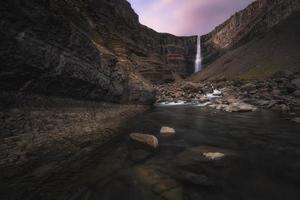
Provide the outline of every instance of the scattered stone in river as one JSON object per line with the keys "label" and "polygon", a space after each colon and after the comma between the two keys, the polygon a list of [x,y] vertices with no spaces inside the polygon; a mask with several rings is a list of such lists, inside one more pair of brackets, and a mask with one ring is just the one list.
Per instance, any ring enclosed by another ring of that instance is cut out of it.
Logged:
{"label": "scattered stone in river", "polygon": [[160,134],[164,137],[169,137],[175,135],[176,132],[174,128],[168,127],[162,127],[160,131]]}
{"label": "scattered stone in river", "polygon": [[132,133],[131,132],[130,137],[133,141],[139,143],[137,144],[146,145],[144,146],[149,147],[153,149],[157,149],[158,147],[158,140],[155,136],[147,134],[136,133]]}
{"label": "scattered stone in river", "polygon": [[234,155],[234,153],[230,151],[227,150],[214,147],[206,146],[198,146],[200,147],[195,147],[188,149],[185,151],[177,155],[177,163],[181,165],[189,165],[192,163],[196,162],[205,163],[210,162],[223,160],[225,157],[228,158]]}
{"label": "scattered stone in river", "polygon": [[225,154],[218,152],[206,152],[202,154],[204,155],[204,156],[212,160],[217,160],[222,158],[226,155]]}
{"label": "scattered stone in river", "polygon": [[175,167],[174,172],[169,172],[171,176],[179,180],[202,186],[214,186],[218,185],[224,181],[224,177],[229,177],[232,171],[232,167],[239,162],[237,153],[231,150],[214,147],[208,146],[198,146],[186,150],[178,154],[176,157],[174,164]]}

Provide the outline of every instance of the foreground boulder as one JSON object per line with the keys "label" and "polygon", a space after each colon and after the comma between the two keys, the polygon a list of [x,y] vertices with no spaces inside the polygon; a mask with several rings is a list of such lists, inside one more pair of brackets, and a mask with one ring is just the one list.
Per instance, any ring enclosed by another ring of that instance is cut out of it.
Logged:
{"label": "foreground boulder", "polygon": [[153,149],[157,149],[158,147],[158,140],[155,136],[147,134],[135,133],[131,133],[130,136],[131,140],[132,140],[137,143],[142,145]]}
{"label": "foreground boulder", "polygon": [[165,137],[169,137],[175,135],[176,132],[174,128],[168,127],[162,127],[160,131],[161,136]]}

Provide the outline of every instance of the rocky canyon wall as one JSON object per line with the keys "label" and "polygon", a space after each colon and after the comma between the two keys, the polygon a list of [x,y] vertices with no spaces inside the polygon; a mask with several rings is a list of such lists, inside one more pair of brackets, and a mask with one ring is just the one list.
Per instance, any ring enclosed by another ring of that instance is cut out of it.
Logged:
{"label": "rocky canyon wall", "polygon": [[158,33],[151,29],[140,24],[137,15],[132,9],[130,4],[124,0],[116,0],[112,1],[102,0],[93,0],[90,5],[92,6],[87,13],[89,14],[89,19],[99,26],[94,29],[103,39],[104,37],[105,46],[120,58],[124,60],[129,61],[132,68],[148,80],[156,82],[172,79],[172,73],[176,73],[182,76],[187,76],[193,72],[194,62],[196,51],[196,37],[177,37],[173,35],[165,33]]}
{"label": "rocky canyon wall", "polygon": [[277,25],[286,19],[294,13],[300,9],[300,4],[299,0],[257,0],[250,5],[245,9],[239,12],[234,15],[229,19],[219,26],[209,34],[202,36],[202,45],[203,65],[207,66],[213,62],[228,51],[237,48],[250,41],[258,36],[261,36],[270,31],[273,27]]}
{"label": "rocky canyon wall", "polygon": [[196,39],[192,37],[182,38],[167,34],[160,34],[140,24],[137,15],[126,0],[16,0],[1,2],[0,7],[1,12],[0,35],[0,59],[1,63],[0,74],[0,91],[12,91],[50,95],[84,99],[118,102],[151,102],[153,98],[153,90],[148,81],[168,80],[172,79],[172,72],[186,77],[192,70],[194,57],[196,49]]}

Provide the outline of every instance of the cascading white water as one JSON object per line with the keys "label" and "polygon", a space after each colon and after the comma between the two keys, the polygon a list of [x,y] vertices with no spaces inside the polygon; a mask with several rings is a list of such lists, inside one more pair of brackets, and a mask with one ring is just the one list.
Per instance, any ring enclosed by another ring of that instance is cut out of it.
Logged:
{"label": "cascading white water", "polygon": [[201,63],[202,62],[201,55],[201,36],[198,36],[197,41],[197,53],[195,63],[195,72],[197,72],[201,71],[202,66]]}

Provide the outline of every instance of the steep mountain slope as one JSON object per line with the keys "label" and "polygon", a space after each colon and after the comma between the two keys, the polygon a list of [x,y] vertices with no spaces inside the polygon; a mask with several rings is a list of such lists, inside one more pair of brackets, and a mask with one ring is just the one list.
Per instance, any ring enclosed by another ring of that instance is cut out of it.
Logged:
{"label": "steep mountain slope", "polygon": [[202,37],[202,43],[203,63],[207,68],[200,73],[193,76],[193,80],[215,79],[234,78],[238,77],[247,78],[260,78],[268,76],[281,69],[290,69],[299,67],[299,61],[300,57],[299,52],[299,16],[300,2],[297,0],[289,0],[285,1],[281,0],[272,1],[268,0],[258,0],[244,10],[236,14],[209,34]]}
{"label": "steep mountain slope", "polygon": [[132,101],[145,102],[151,102],[153,98],[153,90],[148,81],[172,79],[172,71],[184,76],[189,73],[189,66],[193,59],[196,47],[195,37],[181,38],[166,34],[160,34],[140,24],[136,14],[126,0],[27,0],[16,0],[12,1],[1,2],[0,7],[1,12],[0,35],[0,59],[1,63],[0,74],[0,90],[42,94],[77,98],[118,102]]}

